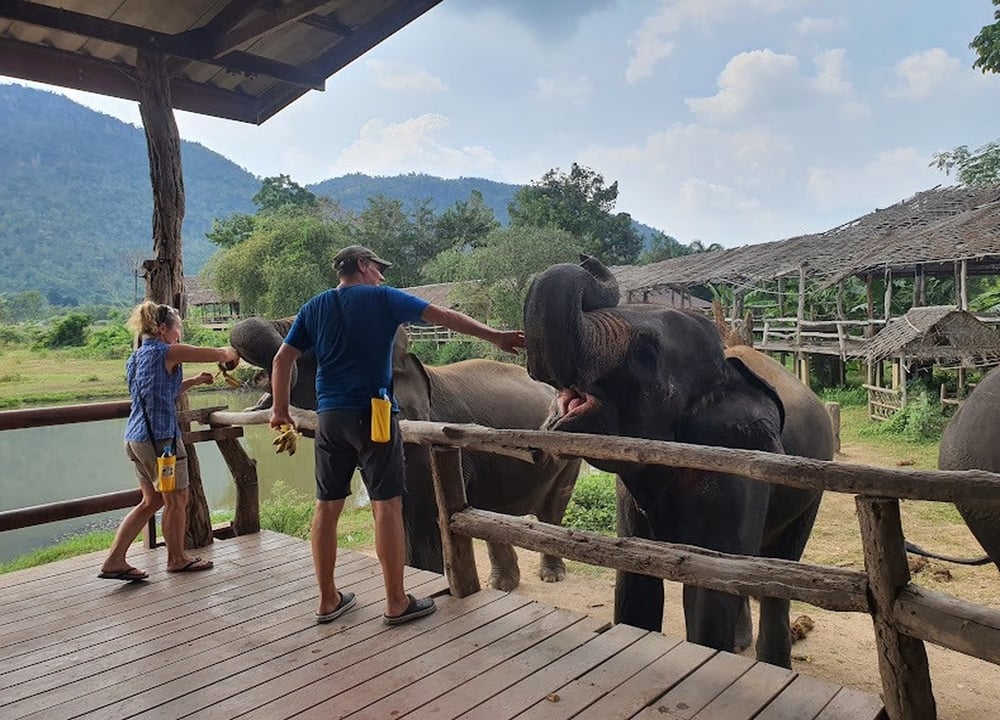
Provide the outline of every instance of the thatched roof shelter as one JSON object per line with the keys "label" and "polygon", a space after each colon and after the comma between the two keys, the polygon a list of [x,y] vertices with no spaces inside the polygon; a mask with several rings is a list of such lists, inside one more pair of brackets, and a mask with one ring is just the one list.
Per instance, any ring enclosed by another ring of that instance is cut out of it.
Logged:
{"label": "thatched roof shelter", "polygon": [[142,99],[135,78],[138,51],[148,50],[170,57],[170,95],[173,108],[257,124],[262,123],[311,89],[322,90],[327,78],[437,4],[440,0],[294,0],[264,2],[257,0],[20,0],[0,3],[0,74],[134,100]]}
{"label": "thatched roof shelter", "polygon": [[865,357],[870,364],[897,357],[907,364],[914,362],[956,366],[968,368],[990,366],[1000,364],[1000,333],[977,319],[974,315],[951,306],[912,307],[905,315],[894,319],[859,350],[854,354]]}
{"label": "thatched roof shelter", "polygon": [[880,209],[827,231],[765,243],[679,257],[644,266],[613,267],[621,284],[632,289],[671,287],[679,289],[714,283],[726,284],[738,289],[749,289],[765,281],[799,274],[802,269],[806,276],[827,286],[849,276],[890,269],[895,273],[910,272],[919,264],[927,274],[951,274],[955,261],[970,260],[969,273],[996,272],[1000,267],[1000,188],[945,187],[926,190],[884,209]]}

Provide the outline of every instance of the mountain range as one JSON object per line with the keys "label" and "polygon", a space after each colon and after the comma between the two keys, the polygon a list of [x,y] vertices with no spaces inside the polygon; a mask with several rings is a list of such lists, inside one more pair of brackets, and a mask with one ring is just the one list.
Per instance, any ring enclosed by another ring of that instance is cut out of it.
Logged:
{"label": "mountain range", "polygon": [[[144,130],[78,104],[59,94],[9,84],[0,86],[0,259],[0,294],[40,290],[53,305],[128,303],[132,300],[137,269],[152,253],[151,227],[152,201]],[[195,142],[181,141],[186,203],[183,236],[185,273],[195,275],[217,248],[204,236],[211,228],[213,219],[256,210],[251,199],[260,188],[261,179],[225,157]],[[428,198],[436,213],[469,198],[471,190],[478,190],[503,224],[508,221],[507,206],[520,186],[477,178],[446,179],[416,173],[390,177],[351,174],[306,186],[317,195],[327,196],[348,210],[361,212],[373,194],[401,200],[407,208]],[[635,223],[641,234],[648,238],[654,229]]]}

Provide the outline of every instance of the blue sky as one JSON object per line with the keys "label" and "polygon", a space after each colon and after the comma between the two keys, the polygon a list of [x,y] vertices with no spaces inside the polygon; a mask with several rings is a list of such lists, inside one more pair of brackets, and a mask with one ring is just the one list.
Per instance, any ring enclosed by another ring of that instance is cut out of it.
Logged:
{"label": "blue sky", "polygon": [[[325,92],[311,92],[259,127],[177,112],[181,136],[214,149],[261,177],[285,172],[303,184],[358,171],[377,176],[419,171],[446,177],[473,176],[523,184],[576,161],[619,183],[618,209],[677,238],[733,247],[823,230],[951,179],[928,165],[934,152],[964,144],[975,147],[999,137],[1000,76],[976,72],[968,43],[993,16],[990,0],[662,0],[447,0],[328,80]],[[135,103],[59,89],[77,101],[139,125]]]}

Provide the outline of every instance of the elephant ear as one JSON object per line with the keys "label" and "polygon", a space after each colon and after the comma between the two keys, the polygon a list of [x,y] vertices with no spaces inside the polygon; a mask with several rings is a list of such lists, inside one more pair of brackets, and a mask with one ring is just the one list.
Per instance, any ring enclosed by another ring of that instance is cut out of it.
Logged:
{"label": "elephant ear", "polygon": [[412,353],[394,354],[393,385],[393,394],[405,419],[414,420],[431,420],[431,381],[426,369],[421,361]]}
{"label": "elephant ear", "polygon": [[737,357],[727,357],[726,362],[735,369],[744,379],[764,393],[774,402],[778,409],[780,420],[780,430],[784,431],[785,415],[785,409],[776,389],[768,382],[748,367],[742,360]]}

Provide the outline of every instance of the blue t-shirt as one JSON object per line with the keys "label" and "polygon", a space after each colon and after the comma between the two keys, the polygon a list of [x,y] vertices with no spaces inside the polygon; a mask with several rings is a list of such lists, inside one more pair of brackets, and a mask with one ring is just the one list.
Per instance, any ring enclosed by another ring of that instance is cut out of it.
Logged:
{"label": "blue t-shirt", "polygon": [[[148,442],[173,438],[179,434],[176,411],[176,401],[181,392],[183,373],[181,365],[177,365],[173,373],[167,373],[165,362],[169,345],[161,340],[147,337],[143,341],[142,345],[133,352],[126,362],[126,377],[131,397],[131,409],[124,437],[126,441]],[[150,439],[143,410],[155,437]]]}
{"label": "blue t-shirt", "polygon": [[[317,366],[316,387],[318,412],[337,409],[368,409],[372,398],[384,387],[388,392],[392,378],[392,353],[395,334],[400,324],[418,322],[429,303],[417,297],[388,286],[352,285],[338,290],[332,289],[319,294],[302,306],[284,341],[303,353],[311,349],[315,352]],[[342,314],[337,309],[338,296]],[[341,325],[341,316],[347,327]]]}

